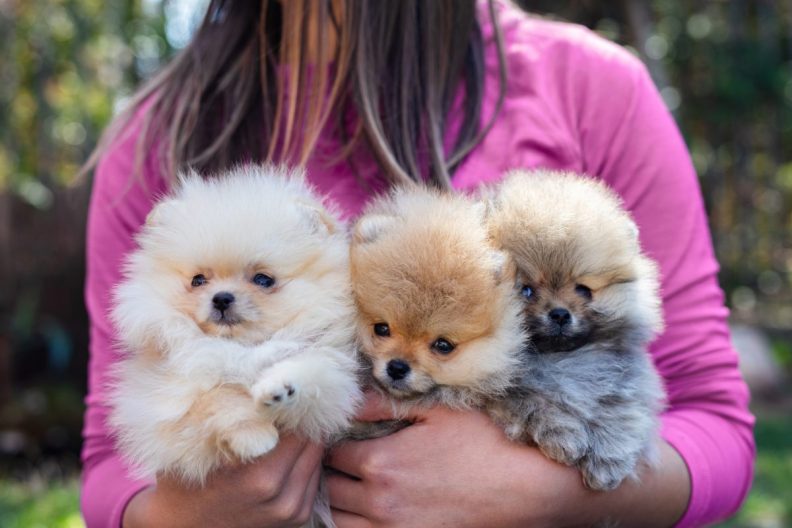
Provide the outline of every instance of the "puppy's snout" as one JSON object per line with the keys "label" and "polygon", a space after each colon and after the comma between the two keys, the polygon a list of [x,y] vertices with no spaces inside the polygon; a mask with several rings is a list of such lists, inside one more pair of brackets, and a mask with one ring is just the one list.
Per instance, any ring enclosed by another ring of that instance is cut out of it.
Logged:
{"label": "puppy's snout", "polygon": [[392,380],[397,381],[402,379],[406,377],[409,373],[411,369],[408,363],[399,359],[395,359],[388,362],[386,369],[388,375]]}
{"label": "puppy's snout", "polygon": [[218,310],[222,312],[229,308],[233,303],[235,299],[234,295],[229,292],[219,292],[213,296],[212,301],[214,307]]}
{"label": "puppy's snout", "polygon": [[571,313],[567,309],[561,308],[555,308],[549,311],[548,316],[550,320],[556,323],[560,326],[565,326],[571,322]]}

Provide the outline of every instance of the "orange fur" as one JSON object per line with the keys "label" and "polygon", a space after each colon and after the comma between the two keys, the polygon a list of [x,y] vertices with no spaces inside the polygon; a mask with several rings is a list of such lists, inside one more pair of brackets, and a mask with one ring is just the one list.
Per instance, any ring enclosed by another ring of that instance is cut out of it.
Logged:
{"label": "orange fur", "polygon": [[[522,338],[518,323],[511,317],[515,305],[513,300],[514,268],[510,260],[491,245],[483,224],[483,209],[466,198],[422,189],[402,189],[373,205],[356,225],[351,254],[351,271],[354,293],[359,312],[358,335],[364,353],[371,359],[375,378],[397,396],[420,394],[436,386],[474,387],[496,372],[507,370],[512,363],[511,346],[518,345]],[[410,381],[404,388],[389,387],[385,371],[387,363],[394,359],[406,361],[412,369]],[[446,355],[437,352],[431,345],[441,337],[453,344],[455,350]],[[391,336],[383,337],[376,335],[373,328],[376,323],[388,323]]]}

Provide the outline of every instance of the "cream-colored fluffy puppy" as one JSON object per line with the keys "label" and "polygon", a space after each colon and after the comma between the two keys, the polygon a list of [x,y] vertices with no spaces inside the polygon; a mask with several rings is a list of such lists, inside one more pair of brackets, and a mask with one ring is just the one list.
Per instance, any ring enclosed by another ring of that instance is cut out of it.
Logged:
{"label": "cream-colored fluffy puppy", "polygon": [[397,190],[372,204],[356,224],[351,249],[351,264],[354,296],[358,307],[358,338],[373,380],[398,401],[414,404],[440,404],[455,407],[482,406],[486,400],[502,396],[511,384],[524,339],[521,327],[520,300],[513,295],[514,266],[509,257],[491,244],[484,222],[484,207],[465,197],[416,187]]}
{"label": "cream-colored fluffy puppy", "polygon": [[279,430],[293,430],[316,440],[328,439],[346,426],[360,398],[354,341],[354,307],[350,292],[347,238],[337,219],[305,183],[302,174],[271,166],[242,166],[207,180],[194,175],[183,176],[176,190],[157,204],[137,238],[140,247],[128,259],[121,284],[116,288],[113,318],[126,355],[115,372],[110,421],[122,452],[147,477],[165,471],[193,483],[201,484],[209,472],[223,463],[249,460],[270,451],[278,441]]}
{"label": "cream-colored fluffy puppy", "polygon": [[538,171],[531,173],[512,173],[493,193],[488,218],[491,234],[500,247],[512,256],[518,268],[515,296],[522,299],[524,324],[530,334],[514,388],[490,410],[512,439],[536,443],[550,458],[579,468],[587,485],[594,489],[613,489],[628,477],[634,477],[641,461],[652,461],[664,396],[662,384],[647,351],[647,345],[662,327],[657,267],[641,250],[636,226],[616,194],[599,181],[569,173]]}

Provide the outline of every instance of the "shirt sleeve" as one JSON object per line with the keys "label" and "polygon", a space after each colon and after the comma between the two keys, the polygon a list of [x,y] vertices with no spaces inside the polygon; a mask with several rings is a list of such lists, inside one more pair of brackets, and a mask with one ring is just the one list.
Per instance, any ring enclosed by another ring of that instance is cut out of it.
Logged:
{"label": "shirt sleeve", "polygon": [[572,66],[575,98],[567,107],[574,108],[585,172],[602,178],[621,195],[639,225],[641,241],[646,252],[659,263],[666,329],[650,348],[656,365],[665,380],[669,406],[662,418],[662,436],[682,455],[690,473],[692,493],[687,509],[677,526],[690,527],[712,523],[737,512],[751,486],[755,453],[753,418],[748,409],[749,392],[738,370],[737,357],[730,340],[724,296],[717,282],[718,267],[713,250],[699,184],[683,139],[642,63],[622,49],[604,42],[596,44],[600,49],[578,57],[582,62]]}
{"label": "shirt sleeve", "polygon": [[120,278],[124,258],[135,246],[134,235],[143,223],[156,195],[164,191],[165,185],[154,169],[155,163],[145,162],[142,175],[134,175],[135,145],[139,128],[133,125],[113,144],[100,162],[95,172],[88,218],[87,239],[87,269],[85,299],[90,321],[90,351],[88,391],[83,431],[81,501],[81,510],[88,527],[120,527],[124,509],[133,496],[152,483],[133,478],[117,450],[106,423],[109,409],[105,400],[110,369],[118,358],[109,312],[112,289]]}

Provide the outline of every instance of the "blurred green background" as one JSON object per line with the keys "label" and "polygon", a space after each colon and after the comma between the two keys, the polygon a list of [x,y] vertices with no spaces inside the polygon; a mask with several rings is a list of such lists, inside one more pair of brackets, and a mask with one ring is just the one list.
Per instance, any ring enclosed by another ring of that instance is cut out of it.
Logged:
{"label": "blurred green background", "polygon": [[[107,122],[137,86],[188,41],[207,0],[0,0],[0,327],[0,527],[83,526],[78,511],[78,456],[87,360],[87,321],[82,302],[85,214],[91,184],[73,179]],[[744,508],[724,526],[792,527],[792,406],[787,382],[792,364],[792,3],[766,0],[543,1],[523,0],[519,3],[534,13],[581,23],[632,49],[644,60],[684,134],[700,176],[732,316],[733,331],[745,374],[753,388],[759,448],[756,483]]]}

